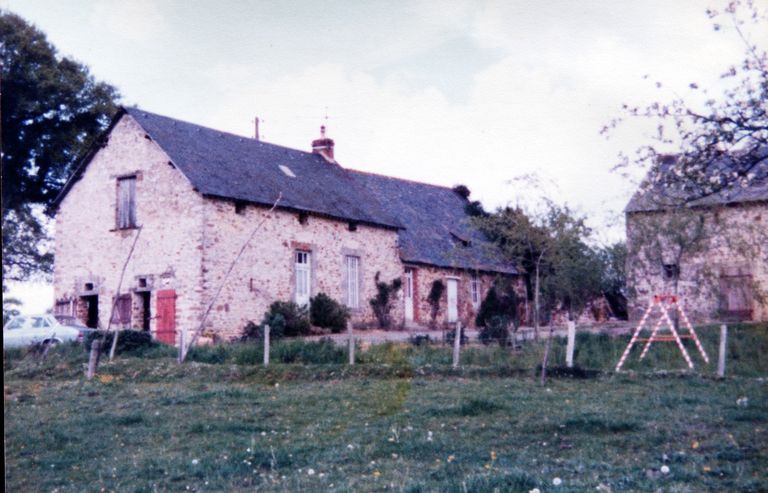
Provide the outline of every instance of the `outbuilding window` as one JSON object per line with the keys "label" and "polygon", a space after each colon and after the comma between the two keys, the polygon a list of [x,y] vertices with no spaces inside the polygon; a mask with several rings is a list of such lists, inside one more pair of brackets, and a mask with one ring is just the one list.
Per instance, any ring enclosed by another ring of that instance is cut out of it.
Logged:
{"label": "outbuilding window", "polygon": [[117,229],[124,229],[136,227],[136,176],[118,178],[117,183]]}

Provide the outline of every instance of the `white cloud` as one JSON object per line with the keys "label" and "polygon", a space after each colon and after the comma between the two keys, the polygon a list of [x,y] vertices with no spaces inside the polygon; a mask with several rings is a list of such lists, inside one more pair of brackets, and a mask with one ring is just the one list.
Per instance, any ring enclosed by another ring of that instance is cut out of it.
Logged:
{"label": "white cloud", "polygon": [[101,0],[93,4],[90,16],[90,21],[95,28],[107,30],[111,34],[117,35],[128,40],[141,42],[151,40],[168,29],[168,24],[156,0]]}

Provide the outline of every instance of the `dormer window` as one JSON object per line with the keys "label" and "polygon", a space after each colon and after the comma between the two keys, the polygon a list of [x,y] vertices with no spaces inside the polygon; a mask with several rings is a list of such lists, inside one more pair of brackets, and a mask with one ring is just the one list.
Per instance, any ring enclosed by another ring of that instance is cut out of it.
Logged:
{"label": "dormer window", "polygon": [[450,233],[452,241],[457,245],[459,245],[463,247],[467,247],[471,246],[471,240],[470,240],[464,236],[459,234],[452,231]]}
{"label": "dormer window", "polygon": [[126,229],[136,227],[136,176],[118,177],[117,184],[117,205],[116,209],[117,229]]}

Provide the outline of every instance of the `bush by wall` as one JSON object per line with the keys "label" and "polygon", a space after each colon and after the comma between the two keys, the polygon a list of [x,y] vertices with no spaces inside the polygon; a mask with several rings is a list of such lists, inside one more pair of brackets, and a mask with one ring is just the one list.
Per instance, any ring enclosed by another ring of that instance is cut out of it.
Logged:
{"label": "bush by wall", "polygon": [[399,278],[393,279],[389,284],[380,280],[380,271],[375,274],[375,280],[377,291],[376,296],[369,301],[371,305],[380,327],[383,328],[389,328],[391,324],[391,311],[393,307],[394,298],[396,294],[402,286],[402,280]]}
{"label": "bush by wall", "polygon": [[445,289],[445,286],[442,281],[438,279],[433,282],[431,286],[430,291],[428,295],[428,301],[431,307],[430,314],[431,320],[431,324],[433,327],[436,323],[436,319],[439,312],[440,306],[440,302],[443,293]]}
{"label": "bush by wall", "polygon": [[328,328],[334,333],[338,333],[345,330],[347,322],[350,316],[348,308],[342,305],[326,294],[321,292],[310,300],[310,318],[312,325],[317,327]]}
{"label": "bush by wall", "polygon": [[310,323],[308,311],[307,307],[301,307],[293,302],[288,302],[276,301],[271,304],[269,310],[265,315],[262,321],[261,326],[268,323],[270,327],[270,337],[273,338],[302,336],[310,334]]}
{"label": "bush by wall", "polygon": [[479,336],[480,341],[486,344],[497,342],[501,345],[506,345],[509,335],[509,327],[517,325],[517,307],[518,301],[516,293],[510,286],[494,285],[489,290],[478,311],[475,322],[480,329]]}

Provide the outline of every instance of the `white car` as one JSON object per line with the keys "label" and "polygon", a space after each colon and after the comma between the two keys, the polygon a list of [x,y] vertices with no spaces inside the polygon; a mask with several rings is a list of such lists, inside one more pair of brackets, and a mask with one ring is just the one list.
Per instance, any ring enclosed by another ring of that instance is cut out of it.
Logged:
{"label": "white car", "polygon": [[63,317],[61,321],[52,315],[45,315],[25,316],[14,316],[3,328],[3,348],[22,347],[38,344],[56,344],[69,341],[82,342],[86,334],[93,330],[86,327],[73,317]]}

